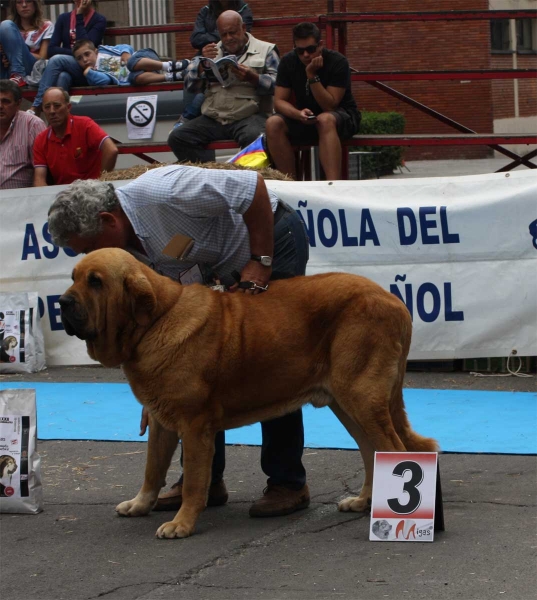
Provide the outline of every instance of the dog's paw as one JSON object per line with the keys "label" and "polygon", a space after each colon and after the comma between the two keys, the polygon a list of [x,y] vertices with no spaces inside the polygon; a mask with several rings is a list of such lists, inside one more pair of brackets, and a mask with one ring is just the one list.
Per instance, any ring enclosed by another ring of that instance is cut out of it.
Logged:
{"label": "dog's paw", "polygon": [[194,527],[188,527],[180,523],[172,521],[165,523],[159,527],[156,533],[156,537],[163,539],[184,538],[188,537],[192,535],[194,531]]}
{"label": "dog's paw", "polygon": [[343,500],[339,502],[338,506],[338,510],[344,512],[365,512],[370,510],[371,506],[371,499],[366,497],[350,497]]}
{"label": "dog's paw", "polygon": [[116,511],[120,516],[135,517],[144,516],[148,515],[151,509],[151,505],[146,502],[141,502],[139,499],[135,498],[134,499],[127,501],[122,502],[116,506]]}

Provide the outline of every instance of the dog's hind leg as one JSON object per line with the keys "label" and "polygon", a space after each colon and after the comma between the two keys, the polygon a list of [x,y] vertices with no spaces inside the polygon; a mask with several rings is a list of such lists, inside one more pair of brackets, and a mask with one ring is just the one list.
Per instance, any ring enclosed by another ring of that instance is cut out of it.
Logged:
{"label": "dog's hind leg", "polygon": [[149,414],[149,437],[144,482],[136,497],[129,501],[122,502],[116,507],[116,511],[123,516],[143,516],[148,514],[156,501],[160,490],[165,484],[165,478],[179,439],[175,432],[165,429]]}
{"label": "dog's hind leg", "polygon": [[342,408],[336,403],[332,402],[329,406],[356,442],[359,448],[365,468],[365,476],[361,491],[358,497],[350,497],[345,499],[338,504],[338,510],[343,511],[363,512],[369,509],[371,504],[372,490],[372,482],[374,459],[374,449],[364,432],[361,426],[352,420]]}
{"label": "dog's hind leg", "polygon": [[216,431],[205,423],[191,423],[189,427],[184,429],[182,434],[183,454],[183,498],[181,507],[172,521],[165,523],[158,528],[156,535],[160,538],[184,538],[193,535],[197,519],[206,506],[211,476],[211,469],[214,452],[214,443]]}

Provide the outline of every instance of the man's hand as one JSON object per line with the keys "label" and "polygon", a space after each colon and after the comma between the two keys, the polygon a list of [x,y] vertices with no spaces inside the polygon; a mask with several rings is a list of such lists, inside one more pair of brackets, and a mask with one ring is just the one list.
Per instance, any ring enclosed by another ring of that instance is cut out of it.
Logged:
{"label": "man's hand", "polygon": [[309,79],[314,77],[317,73],[323,66],[323,58],[321,54],[320,56],[316,57],[307,65],[306,70],[306,74]]}
{"label": "man's hand", "polygon": [[201,52],[203,57],[213,59],[217,56],[218,52],[217,44],[215,43],[209,43],[203,47]]}
{"label": "man's hand", "polygon": [[147,408],[143,407],[142,410],[140,425],[140,431],[139,435],[142,436],[146,433],[146,431],[148,424],[148,416],[149,414]]}
{"label": "man's hand", "polygon": [[[261,287],[264,287],[268,285],[272,272],[272,268],[264,266],[260,263],[258,261],[250,260],[245,266],[241,273],[241,281],[250,281]],[[239,289],[237,284],[230,288],[230,292],[239,291],[251,295],[255,295],[260,293],[264,290],[257,289],[249,290]]]}
{"label": "man's hand", "polygon": [[233,72],[240,81],[245,81],[251,83],[256,87],[259,81],[259,76],[257,72],[250,68],[240,64],[233,67],[232,70]]}
{"label": "man's hand", "polygon": [[314,114],[310,109],[306,108],[300,111],[300,116],[299,120],[302,124],[309,125],[313,125],[317,123],[317,119],[315,118],[310,118],[315,116]]}

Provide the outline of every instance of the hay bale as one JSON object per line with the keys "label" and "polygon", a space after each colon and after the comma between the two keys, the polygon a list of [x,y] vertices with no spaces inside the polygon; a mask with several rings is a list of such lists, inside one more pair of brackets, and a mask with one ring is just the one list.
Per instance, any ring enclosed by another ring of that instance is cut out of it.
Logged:
{"label": "hay bale", "polygon": [[[228,163],[210,162],[200,164],[187,162],[182,164],[189,166],[193,166],[210,169],[239,170],[256,170],[262,175],[264,179],[271,180],[293,181],[293,179],[277,170],[272,168],[254,169],[240,165]],[[125,169],[116,170],[111,172],[103,172],[100,177],[100,181],[115,181],[129,179],[135,179],[149,170],[177,163],[153,163],[145,165],[138,165]]]}

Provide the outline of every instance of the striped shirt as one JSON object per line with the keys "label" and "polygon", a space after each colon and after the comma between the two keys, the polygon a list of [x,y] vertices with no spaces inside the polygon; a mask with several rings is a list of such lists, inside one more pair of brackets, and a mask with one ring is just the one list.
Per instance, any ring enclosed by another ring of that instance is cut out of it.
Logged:
{"label": "striped shirt", "polygon": [[37,135],[46,129],[45,123],[39,118],[27,112],[17,111],[6,134],[0,141],[0,189],[8,189],[32,187],[34,174],[33,161],[33,145]]}
{"label": "striped shirt", "polygon": [[[242,170],[215,170],[179,165],[172,165],[151,170],[125,186],[115,189],[120,203],[147,255],[143,258],[135,252],[136,257],[143,260],[158,272],[177,281],[182,271],[197,264],[212,269],[220,279],[227,282],[233,269],[240,272],[251,257],[249,235],[242,216],[251,205],[257,186],[257,172]],[[162,254],[163,249],[177,233],[192,238],[194,244],[184,260],[177,260]],[[277,209],[278,199],[273,192],[268,191],[273,212]]]}

